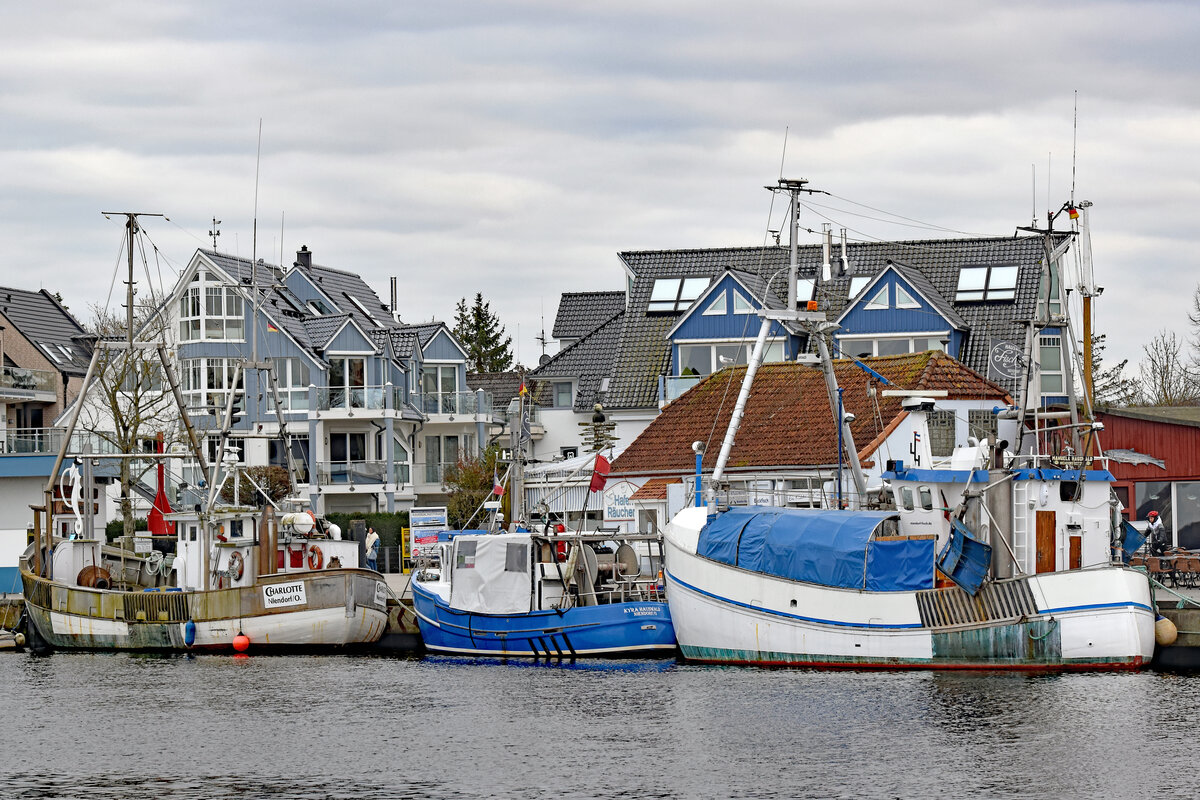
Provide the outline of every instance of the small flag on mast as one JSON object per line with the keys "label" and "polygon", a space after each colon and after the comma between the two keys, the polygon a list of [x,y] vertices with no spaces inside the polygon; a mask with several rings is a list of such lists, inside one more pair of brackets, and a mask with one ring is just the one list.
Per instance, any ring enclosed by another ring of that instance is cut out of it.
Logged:
{"label": "small flag on mast", "polygon": [[275,326],[272,322],[268,321],[265,329],[269,332],[278,332],[279,329]]}
{"label": "small flag on mast", "polygon": [[1076,219],[1079,217],[1079,213],[1078,209],[1073,206],[1068,206],[1067,210],[1068,214],[1071,219]]}
{"label": "small flag on mast", "polygon": [[595,461],[594,470],[589,486],[589,492],[601,492],[605,487],[610,468],[610,464],[604,456],[597,454]]}
{"label": "small flag on mast", "polygon": [[505,488],[499,478],[495,467],[494,466],[493,495],[500,498],[505,492]]}

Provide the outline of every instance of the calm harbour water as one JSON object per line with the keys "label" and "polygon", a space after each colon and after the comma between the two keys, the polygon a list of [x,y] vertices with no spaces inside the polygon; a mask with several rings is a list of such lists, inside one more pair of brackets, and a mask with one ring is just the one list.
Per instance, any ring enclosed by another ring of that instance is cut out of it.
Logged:
{"label": "calm harbour water", "polygon": [[57,653],[47,657],[0,653],[0,683],[3,687],[5,776],[0,781],[0,798],[576,798],[926,798],[995,797],[1074,798],[1195,797],[1200,791],[1200,677],[1159,674],[1051,674],[773,671],[689,666],[670,662],[610,662],[563,666],[436,659],[411,660],[367,657],[165,657]]}

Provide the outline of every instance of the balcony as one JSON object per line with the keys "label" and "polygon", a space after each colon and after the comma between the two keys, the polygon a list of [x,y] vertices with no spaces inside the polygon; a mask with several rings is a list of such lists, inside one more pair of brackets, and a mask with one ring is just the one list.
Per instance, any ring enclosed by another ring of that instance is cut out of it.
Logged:
{"label": "balcony", "polygon": [[698,375],[688,376],[664,376],[660,391],[661,400],[660,406],[672,402],[707,377]]}
{"label": "balcony", "polygon": [[465,415],[474,416],[477,412],[490,415],[492,411],[492,398],[490,394],[484,394],[482,405],[476,392],[440,392],[414,395],[413,401],[419,410],[428,415]]}
{"label": "balcony", "polygon": [[56,373],[52,371],[5,366],[0,369],[0,397],[11,399],[30,400],[41,400],[52,403],[56,398]]}
{"label": "balcony", "polygon": [[357,461],[338,461],[322,462],[317,464],[317,472],[318,484],[323,487],[352,486],[368,485],[377,486],[389,483],[401,485],[410,483],[410,465],[406,462],[395,462],[390,464],[385,460],[361,460]]}
{"label": "balcony", "polygon": [[435,461],[424,462],[423,469],[424,484],[434,484],[440,486],[444,485],[446,472],[456,466],[458,462],[454,461],[441,462]]}
{"label": "balcony", "polygon": [[[0,435],[0,453],[11,454],[56,454],[61,449],[65,428],[9,428]],[[113,444],[96,433],[85,431],[76,431],[72,438],[68,452],[73,455],[82,453],[85,445],[90,445],[91,453],[116,453],[117,449]]]}
{"label": "balcony", "polygon": [[372,410],[382,410],[386,408],[386,399],[387,387],[379,386],[370,387],[350,387],[318,388],[316,392],[317,396],[316,405],[317,411],[355,410],[359,409]]}

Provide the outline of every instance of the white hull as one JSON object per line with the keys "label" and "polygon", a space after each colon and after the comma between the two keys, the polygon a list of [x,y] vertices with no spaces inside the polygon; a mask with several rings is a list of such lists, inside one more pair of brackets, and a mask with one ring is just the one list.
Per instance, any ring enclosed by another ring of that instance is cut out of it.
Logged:
{"label": "white hull", "polygon": [[991,584],[974,600],[956,587],[916,592],[875,592],[825,587],[751,572],[695,555],[698,526],[672,524],[666,531],[666,572],[668,601],[680,648],[685,658],[709,662],[830,667],[1022,668],[1136,668],[1148,664],[1154,652],[1153,615],[1146,576],[1118,566],[1050,573]]}

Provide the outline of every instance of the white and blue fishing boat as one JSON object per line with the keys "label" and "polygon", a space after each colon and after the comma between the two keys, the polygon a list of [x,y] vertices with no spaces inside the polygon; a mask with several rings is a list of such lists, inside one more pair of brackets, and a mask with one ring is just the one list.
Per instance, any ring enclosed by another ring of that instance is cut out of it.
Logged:
{"label": "white and blue fishing boat", "polygon": [[[1068,409],[1044,409],[1025,388],[1019,403],[996,412],[1014,423],[1015,444],[983,440],[957,450],[947,463],[933,464],[925,415],[935,401],[908,391],[906,406],[913,419],[912,463],[892,462],[883,476],[896,503],[892,510],[863,510],[868,497],[847,415],[837,421],[854,485],[845,492],[850,508],[818,509],[764,507],[730,508],[720,500],[722,475],[761,355],[770,320],[766,314],[712,479],[708,505],[683,510],[665,529],[665,571],[671,614],[683,657],[702,662],[831,668],[1062,669],[1135,669],[1148,665],[1154,652],[1155,618],[1147,575],[1126,566],[1131,536],[1095,437],[1101,427],[1077,413],[1072,395]],[[824,336],[833,327],[818,310],[798,311],[792,302],[786,311],[770,313],[808,327],[824,368],[831,409],[837,408],[838,389]],[[1061,319],[1034,321],[1029,338],[1037,326],[1069,324]],[[796,281],[794,247],[791,283]]]}
{"label": "white and blue fishing boat", "polygon": [[473,656],[566,659],[590,657],[673,657],[676,652],[675,634],[657,571],[661,558],[658,536],[603,532],[548,534],[465,532],[438,546],[437,562],[418,571],[412,582],[413,603],[426,650],[436,653]]}

